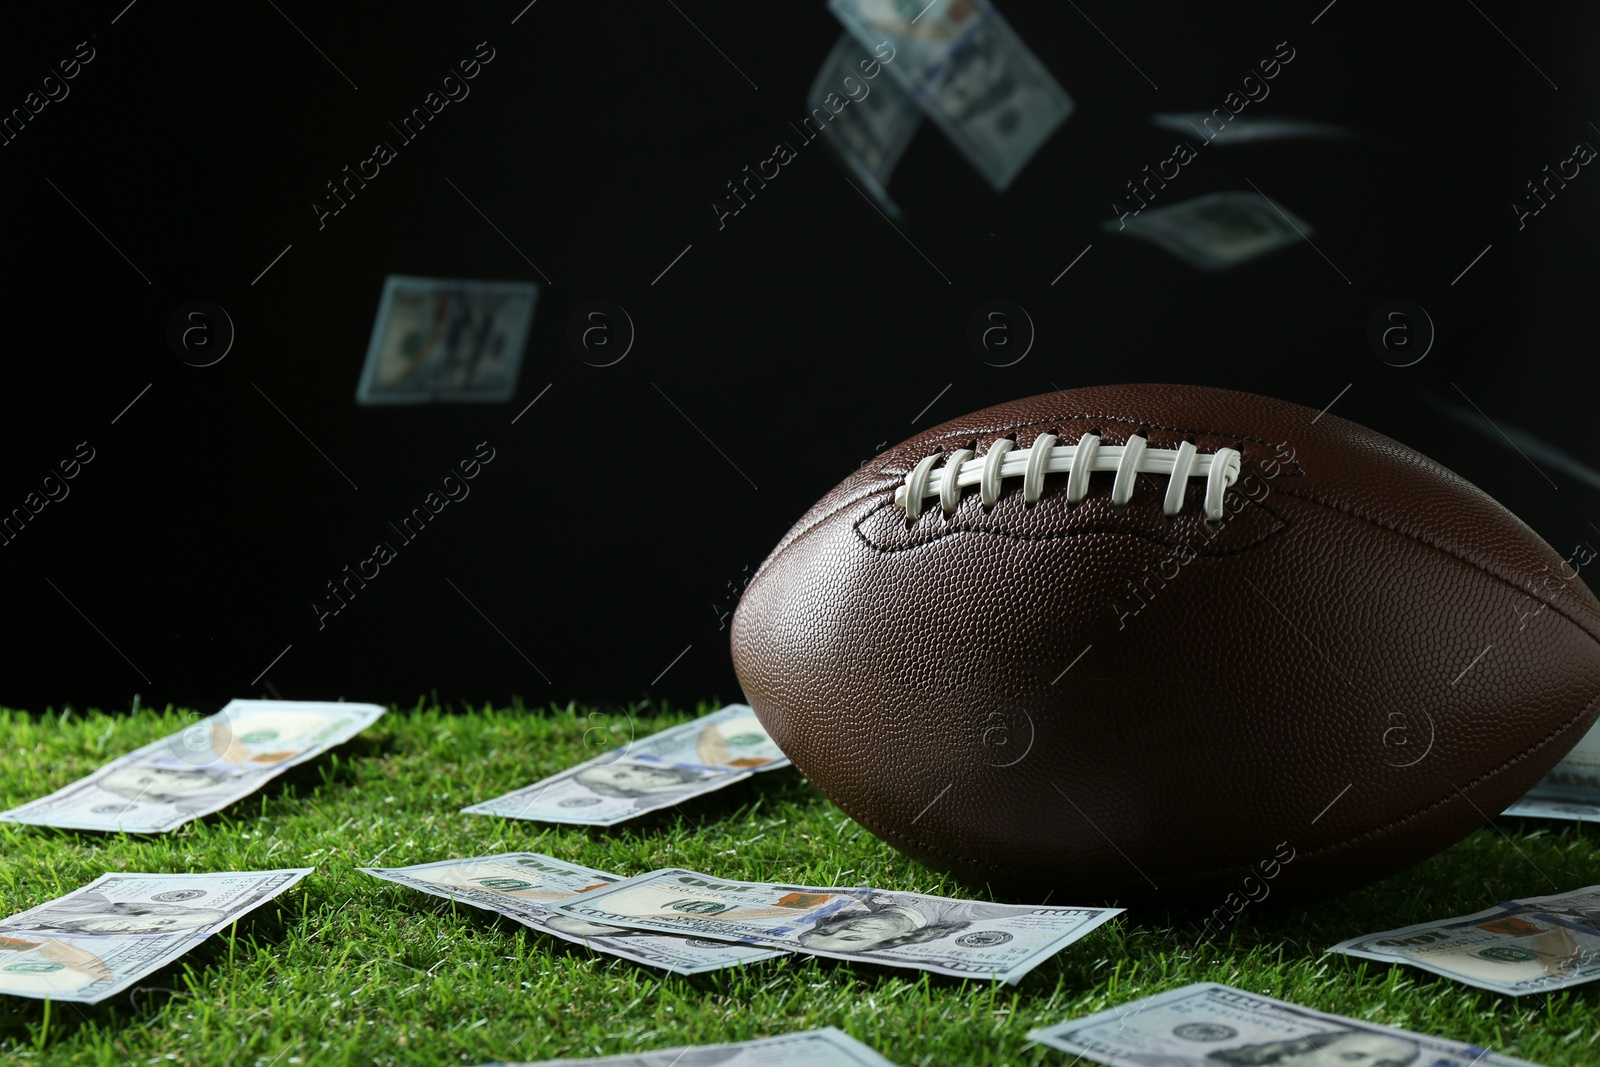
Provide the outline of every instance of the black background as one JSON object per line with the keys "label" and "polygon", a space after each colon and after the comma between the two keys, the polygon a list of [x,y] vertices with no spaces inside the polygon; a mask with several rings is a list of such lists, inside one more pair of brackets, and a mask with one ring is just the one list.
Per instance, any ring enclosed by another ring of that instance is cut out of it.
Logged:
{"label": "black background", "polygon": [[[933,125],[924,123],[893,176],[903,236],[848,182],[829,146],[813,142],[720,230],[711,203],[806,115],[805,92],[841,28],[822,3],[524,1],[480,5],[112,2],[10,14],[0,49],[0,109],[9,111],[83,40],[96,56],[0,155],[8,346],[0,392],[0,513],[19,506],[49,470],[87,440],[96,458],[0,552],[6,635],[0,702],[28,708],[179,702],[202,708],[247,695],[394,701],[736,699],[723,618],[745,576],[808,505],[880,448],[965,411],[1057,387],[1142,380],[1222,385],[1286,398],[1366,423],[1443,461],[1505,502],[1562,552],[1599,539],[1595,439],[1594,289],[1600,179],[1587,168],[1520,231],[1511,202],[1580,141],[1600,144],[1595,48],[1600,14],[1585,4],[1107,4],[1003,3],[1001,11],[1077,106],[1004,194],[993,191]],[[1168,155],[1176,138],[1150,124],[1151,113],[1211,110],[1285,40],[1296,55],[1247,113],[1348,125],[1360,139],[1208,146],[1163,195],[1167,202],[1254,185],[1316,227],[1305,244],[1208,275],[1149,244],[1099,230],[1130,181]],[[353,396],[386,274],[537,281],[541,288],[516,397],[506,404],[357,407]],[[497,457],[395,562],[320,629],[311,603],[484,440]],[[312,202],[484,40],[496,57],[397,159],[319,230]],[[174,308],[197,298],[225,307],[238,335],[225,360],[201,369],[178,361],[165,338]],[[1026,307],[1038,338],[1020,364],[994,368],[966,346],[968,315],[995,297]],[[573,309],[601,297],[626,307],[638,341],[615,367],[587,366],[566,343]],[[1426,308],[1438,339],[1415,367],[1389,367],[1365,341],[1373,310],[1397,298]],[[1565,465],[1518,430],[1572,457]]]}

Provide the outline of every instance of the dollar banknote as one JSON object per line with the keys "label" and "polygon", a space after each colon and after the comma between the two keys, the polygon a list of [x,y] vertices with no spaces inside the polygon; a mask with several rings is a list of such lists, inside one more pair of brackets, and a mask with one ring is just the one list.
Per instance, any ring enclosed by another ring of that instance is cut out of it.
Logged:
{"label": "dollar banknote", "polygon": [[1142,210],[1138,214],[1103,222],[1102,229],[1148,239],[1194,266],[1210,271],[1235,266],[1299,241],[1314,232],[1309,224],[1258,193],[1230,192],[1213,193],[1166,207]]}
{"label": "dollar banknote", "polygon": [[122,756],[89,775],[49,795],[0,814],[0,821],[76,829],[134,833],[164,833],[200,816],[215,812],[250,794],[286,770],[352,738],[385,714],[382,706],[356,703],[238,700],[181,731]]}
{"label": "dollar banknote", "polygon": [[[883,59],[889,73],[998,191],[1006,188],[1054,130],[1073,110],[1072,100],[987,0],[932,4],[922,0],[829,0],[829,8],[859,43]],[[875,51],[887,41],[890,51]]]}
{"label": "dollar banknote", "polygon": [[1600,817],[1600,724],[1589,730],[1573,749],[1524,797],[1505,811],[1506,815],[1563,819],[1578,821],[1593,821]]}
{"label": "dollar banknote", "polygon": [[484,1067],[657,1067],[837,1067],[894,1067],[890,1062],[870,1048],[836,1028],[828,1027],[744,1042],[676,1048],[595,1058],[549,1060],[523,1064],[498,1063]]}
{"label": "dollar banknote", "polygon": [[1582,822],[1600,822],[1600,803],[1574,801],[1531,793],[1507,808],[1503,814],[1508,816],[1542,818]]}
{"label": "dollar banknote", "polygon": [[[842,34],[819,70],[807,96],[808,117],[826,133],[828,141],[867,192],[892,218],[903,214],[886,191],[890,178],[907,144],[922,121],[921,109],[892,77],[882,76],[882,64],[848,33]],[[865,71],[878,71],[868,79]]]}
{"label": "dollar banknote", "polygon": [[1102,1064],[1126,1067],[1225,1067],[1239,1065],[1287,1067],[1340,1067],[1344,1065],[1436,1067],[1533,1067],[1537,1065],[1457,1041],[1420,1034],[1312,1010],[1292,1003],[1214,983],[1198,983],[1123,1004],[1119,1007],[1030,1032],[1030,1039]]}
{"label": "dollar banknote", "polygon": [[357,402],[365,405],[471,401],[508,401],[514,394],[539,287],[531,281],[485,281],[388,275],[385,283],[357,391]]}
{"label": "dollar banknote", "polygon": [[493,799],[461,809],[467,813],[582,825],[612,825],[725,787],[757,773],[790,765],[747,705],[729,705],[709,715],[631,742],[548,778]]}
{"label": "dollar banknote", "polygon": [[0,993],[34,998],[94,1004],[126,989],[289,888],[311,871],[309,867],[266,871],[181,874],[110,873],[66,895],[0,921]]}
{"label": "dollar banknote", "polygon": [[697,974],[780,956],[781,951],[703,939],[651,933],[590,923],[550,912],[547,905],[620,880],[617,876],[537,853],[511,852],[500,854],[434,862],[399,868],[357,868],[364,873],[427,893],[502,914],[535,929],[637,963],[681,974]]}
{"label": "dollar banknote", "polygon": [[1470,915],[1428,922],[1345,940],[1329,949],[1366,959],[1412,965],[1476,987],[1511,995],[1542,993],[1600,979],[1600,885],[1568,892],[1507,902]]}
{"label": "dollar banknote", "polygon": [[1343,126],[1292,119],[1262,116],[1228,116],[1225,125],[1219,123],[1213,112],[1158,113],[1151,115],[1152,125],[1182,134],[1195,136],[1215,145],[1239,145],[1286,140],[1341,140],[1356,136],[1355,131]]}
{"label": "dollar banknote", "polygon": [[588,922],[758,944],[812,955],[925,970],[952,976],[996,979],[1013,984],[1048,957],[1092,931],[1123,909],[1009,905],[865,888],[828,888],[730,881],[682,869],[662,869],[622,881],[552,905],[553,910]]}

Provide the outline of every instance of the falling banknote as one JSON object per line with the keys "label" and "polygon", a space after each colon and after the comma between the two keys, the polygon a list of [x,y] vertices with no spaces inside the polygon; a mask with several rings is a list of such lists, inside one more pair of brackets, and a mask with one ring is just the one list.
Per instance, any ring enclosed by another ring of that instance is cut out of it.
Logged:
{"label": "falling banknote", "polygon": [[1266,116],[1255,117],[1230,115],[1224,110],[1220,120],[1215,112],[1159,113],[1151,115],[1152,125],[1182,134],[1194,134],[1211,144],[1234,146],[1286,140],[1338,140],[1352,138],[1357,134],[1350,128],[1329,124]]}
{"label": "falling banknote", "polygon": [[892,77],[866,77],[864,72],[878,67],[881,75],[881,64],[847,32],[840,37],[816,76],[807,97],[808,117],[828,134],[828,141],[879,206],[897,218],[901,213],[887,193],[887,185],[903,151],[923,119],[920,108]]}
{"label": "falling banknote", "polygon": [[890,1062],[868,1047],[834,1027],[819,1029],[743,1042],[676,1048],[595,1058],[550,1060],[523,1064],[491,1064],[484,1067],[708,1067],[713,1064],[717,1067],[894,1067]]}
{"label": "falling banknote", "polygon": [[729,881],[681,869],[661,869],[553,904],[554,911],[590,922],[763,945],[812,955],[925,970],[950,976],[995,979],[1014,984],[1035,966],[1119,913],[1122,909],[1009,905],[862,888],[826,888]]}
{"label": "falling banknote", "polygon": [[427,893],[502,914],[535,929],[635,962],[681,974],[697,974],[783,955],[781,951],[687,937],[650,933],[595,924],[550,912],[547,905],[620,880],[617,876],[536,853],[513,852],[494,855],[442,861],[401,868],[357,868],[364,873]]}
{"label": "falling banknote", "polygon": [[0,921],[0,993],[40,999],[94,1004],[124,990],[292,886],[311,871],[310,867],[267,871],[184,874],[112,873],[59,898]]}
{"label": "falling banknote", "polygon": [[790,765],[747,705],[729,705],[710,715],[654,734],[511,793],[461,809],[467,813],[582,825],[612,825],[720,789],[760,772]]}
{"label": "falling banknote", "polygon": [[1600,821],[1600,724],[1591,729],[1578,743],[1528,794],[1505,811],[1505,815],[1562,819],[1577,821]]}
{"label": "falling banknote", "polygon": [[250,794],[286,770],[352,738],[385,714],[382,706],[354,703],[234,700],[216,714],[121,757],[55,793],[0,814],[0,821],[76,829],[134,833],[164,833],[200,816],[215,812]]}
{"label": "falling banknote", "polygon": [[1219,1067],[1227,1064],[1326,1067],[1345,1065],[1440,1067],[1533,1067],[1537,1065],[1460,1042],[1424,1035],[1315,1011],[1284,1001],[1214,983],[1198,983],[1123,1004],[1119,1007],[1030,1032],[1030,1039],[1103,1064],[1160,1067]]}
{"label": "falling banknote", "polygon": [[357,402],[365,405],[468,401],[507,401],[513,397],[539,287],[531,281],[489,281],[427,278],[392,275],[386,279],[357,392]]}
{"label": "falling banknote", "polygon": [[1470,915],[1412,925],[1343,941],[1329,950],[1383,962],[1409,964],[1473,986],[1511,995],[1547,992],[1600,979],[1600,885],[1569,892],[1508,902]]}
{"label": "falling banknote", "polygon": [[1227,268],[1256,258],[1308,237],[1313,231],[1310,225],[1292,215],[1279,205],[1254,192],[1218,192],[1161,208],[1146,210],[1102,223],[1102,229],[1112,232],[1126,231],[1130,235],[1149,239],[1190,264],[1209,271]]}
{"label": "falling banknote", "polygon": [[927,4],[921,0],[829,0],[829,9],[864,48],[877,50],[886,41],[893,51],[876,51],[888,72],[997,190],[1004,190],[1051,133],[1073,110],[1072,100],[987,0],[962,0],[958,3]]}

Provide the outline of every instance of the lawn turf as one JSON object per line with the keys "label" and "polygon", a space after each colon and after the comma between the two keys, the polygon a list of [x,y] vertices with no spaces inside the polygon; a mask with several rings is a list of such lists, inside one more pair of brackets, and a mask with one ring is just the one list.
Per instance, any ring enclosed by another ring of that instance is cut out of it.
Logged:
{"label": "lawn turf", "polygon": [[[280,777],[258,794],[164,836],[121,836],[0,824],[0,916],[14,914],[86,884],[106,871],[189,872],[316,866],[302,883],[131,989],[93,1007],[0,996],[0,1059],[7,1063],[283,1067],[305,1064],[463,1064],[592,1056],[753,1038],[827,1025],[838,1026],[898,1064],[1071,1064],[1072,1057],[1027,1042],[1027,1031],[1199,980],[1222,982],[1326,1011],[1471,1042],[1553,1067],[1600,1063],[1600,984],[1517,999],[1481,991],[1420,971],[1325,954],[1326,946],[1349,936],[1478,910],[1508,898],[1561,891],[1600,882],[1596,829],[1575,824],[1504,820],[1386,883],[1303,909],[1251,905],[1209,943],[1198,945],[1193,921],[1143,913],[1123,915],[1038,967],[1018,987],[795,956],[686,979],[592,952],[482,911],[370,878],[353,870],[513,850],[539,851],[625,876],[673,865],[738,879],[873,886],[963,896],[966,890],[904,858],[855,824],[790,769],[758,776],[665,814],[599,830],[459,814],[458,808],[532,782],[619,742],[687,719],[694,713],[662,707],[447,710],[422,704],[391,713],[352,742]],[[0,810],[56,790],[120,754],[193,723],[194,713],[172,708],[121,714],[1,711]]]}

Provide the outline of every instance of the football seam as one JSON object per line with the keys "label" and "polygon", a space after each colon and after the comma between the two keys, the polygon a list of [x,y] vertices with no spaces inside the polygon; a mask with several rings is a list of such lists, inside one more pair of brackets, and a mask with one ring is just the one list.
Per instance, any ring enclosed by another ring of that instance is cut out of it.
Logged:
{"label": "football seam", "polygon": [[[1424,537],[1404,530],[1386,521],[1301,493],[1280,489],[1282,495],[1374,526],[1419,545],[1436,551],[1506,586],[1525,594],[1533,592],[1518,585],[1510,578],[1486,568],[1482,563]],[[852,531],[874,554],[887,555],[936,543],[943,537],[962,532],[986,534],[1018,541],[1059,540],[1067,534],[1015,534],[997,530],[959,527],[901,548],[881,548],[869,540],[859,527],[861,523],[890,502],[885,501],[878,504],[852,523]],[[1281,528],[1247,545],[1224,552],[1196,554],[1208,558],[1223,558],[1252,550],[1291,528],[1292,524],[1283,516],[1259,502],[1251,501],[1252,506],[1263,508],[1282,524]],[[1558,603],[1538,596],[1538,603],[1543,603],[1600,645],[1600,635]],[[1139,531],[1083,531],[1104,532],[1138,537],[1155,544],[1166,544]],[[1600,621],[1591,620],[1599,629]]]}
{"label": "football seam", "polygon": [[845,510],[866,500],[872,496],[887,489],[892,489],[896,483],[886,486],[880,485],[867,490],[854,493],[846,499],[839,502],[801,527],[793,528],[784,535],[752,577],[752,582],[794,544],[823,524]]}
{"label": "football seam", "polygon": [[[1521,593],[1534,595],[1539,602],[1551,608],[1596,643],[1600,645],[1600,635],[1591,625],[1600,630],[1600,620],[1594,619],[1592,610],[1588,612],[1590,625],[1586,625],[1553,600],[1541,598],[1530,588],[1524,588],[1508,577],[1488,569],[1484,564],[1424,537],[1401,529],[1390,523],[1336,504],[1303,494],[1284,490],[1283,495],[1372,525],[1418,544],[1435,550]],[[1540,544],[1550,547],[1535,533]]]}
{"label": "football seam", "polygon": [[[1002,876],[1023,874],[1020,870],[956,853],[922,842],[884,826],[869,818],[857,814],[830,796],[831,801],[853,819],[879,835],[903,843],[923,852],[975,868],[986,869]],[[1456,789],[1463,798],[1468,791],[1493,778],[1548,744],[1590,713],[1600,701],[1598,694],[1575,715],[1520,752]],[[1452,799],[1455,794],[1447,794],[1418,809],[1377,827],[1366,830],[1297,855],[1314,856],[1346,848],[1363,840],[1383,835],[1405,824],[1428,814]],[[1249,864],[1215,868],[1206,871],[1185,873],[1181,878],[1190,881],[1254,870]]]}
{"label": "football seam", "polygon": [[1162,540],[1141,531],[1109,528],[1090,528],[1052,533],[1024,534],[989,528],[969,526],[953,526],[922,540],[897,547],[882,547],[873,543],[861,529],[861,524],[885,507],[895,505],[891,499],[880,502],[852,523],[852,531],[872,551],[882,556],[916,549],[935,543],[942,538],[962,533],[986,534],[1016,541],[1036,541],[1059,540],[1075,536],[1100,535],[1132,536],[1159,546],[1189,548],[1198,558],[1219,558],[1240,554],[1252,550],[1292,528],[1292,524],[1283,516],[1257,501],[1250,501],[1251,506],[1260,508],[1278,522],[1277,527],[1247,544],[1223,551],[1208,552],[1195,549],[1194,545],[1178,540]]}

